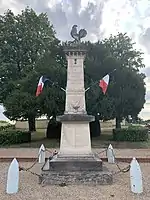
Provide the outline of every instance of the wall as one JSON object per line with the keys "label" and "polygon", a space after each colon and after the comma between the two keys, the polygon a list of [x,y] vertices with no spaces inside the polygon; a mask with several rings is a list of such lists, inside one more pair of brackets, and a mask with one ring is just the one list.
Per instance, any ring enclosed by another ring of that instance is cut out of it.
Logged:
{"label": "wall", "polygon": [[15,128],[18,129],[28,129],[28,121],[16,121]]}
{"label": "wall", "polygon": [[[36,120],[36,129],[38,129],[38,131],[42,131],[47,129],[48,124],[49,120],[45,119],[40,119]],[[105,129],[113,129],[115,126],[115,120],[110,120],[105,122],[101,121],[100,120],[102,130]],[[28,121],[17,121],[15,125],[16,128],[19,129],[27,129],[28,131]],[[124,121],[121,123],[123,127],[125,125],[125,121]]]}
{"label": "wall", "polygon": [[[49,120],[41,119],[40,120],[36,120],[36,129],[38,129],[38,131],[42,131],[47,129],[48,124]],[[15,127],[18,129],[24,129],[28,130],[28,121],[16,121]]]}
{"label": "wall", "polygon": [[[110,130],[114,128],[115,128],[115,122],[116,124],[115,120],[111,120],[107,121],[104,121],[106,122],[101,121],[100,120],[101,130]],[[123,120],[121,124],[121,126],[125,126],[125,120]]]}

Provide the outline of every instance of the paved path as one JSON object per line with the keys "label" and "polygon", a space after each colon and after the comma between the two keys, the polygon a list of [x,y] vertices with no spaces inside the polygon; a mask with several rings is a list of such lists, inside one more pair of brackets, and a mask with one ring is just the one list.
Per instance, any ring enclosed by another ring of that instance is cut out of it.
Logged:
{"label": "paved path", "polygon": [[[38,152],[39,149],[35,148],[0,148],[0,158],[15,158],[13,157],[20,158],[37,158]],[[126,158],[134,158],[132,157],[141,158],[150,158],[150,149],[114,149],[116,158],[121,158],[119,157]],[[105,152],[101,153],[100,152],[106,149],[93,149],[93,152],[97,152],[100,156],[101,158],[105,158],[106,157],[106,153]],[[46,152],[46,157],[49,157],[50,153],[48,152]],[[47,149],[50,151],[54,151],[56,149]]]}

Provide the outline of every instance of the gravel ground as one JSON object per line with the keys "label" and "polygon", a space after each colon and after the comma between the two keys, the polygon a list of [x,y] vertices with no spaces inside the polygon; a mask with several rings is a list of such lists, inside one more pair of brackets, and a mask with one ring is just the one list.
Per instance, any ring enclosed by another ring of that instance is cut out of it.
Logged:
{"label": "gravel ground", "polygon": [[[130,192],[129,172],[122,174],[118,174],[114,176],[114,181],[113,185],[109,186],[103,186],[97,185],[96,187],[79,185],[81,186],[67,186],[63,187],[57,186],[47,186],[43,187],[38,184],[38,178],[34,175],[33,175],[28,172],[20,171],[20,185],[19,192],[14,195],[7,195],[5,191],[6,189],[6,182],[7,174],[9,163],[0,163],[0,200],[52,200],[108,200],[112,199],[117,200],[150,200],[150,164],[144,163],[145,164],[140,164],[143,175],[144,193],[139,195],[136,195]],[[40,167],[38,164],[32,168],[32,172],[40,173]],[[118,170],[115,165],[109,165],[105,163],[110,170],[114,172]],[[20,163],[21,166],[25,167],[29,167],[33,163]],[[125,163],[119,163],[122,168],[128,165]]]}

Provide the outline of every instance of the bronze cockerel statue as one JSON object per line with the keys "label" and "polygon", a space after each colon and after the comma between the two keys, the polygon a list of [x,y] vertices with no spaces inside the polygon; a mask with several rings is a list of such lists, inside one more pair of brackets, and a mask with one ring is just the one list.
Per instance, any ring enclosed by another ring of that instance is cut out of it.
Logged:
{"label": "bronze cockerel statue", "polygon": [[70,35],[74,38],[74,42],[80,42],[81,38],[83,38],[87,35],[87,31],[85,29],[81,29],[79,30],[81,31],[77,32],[77,25],[73,25],[72,29],[70,34],[72,34]]}

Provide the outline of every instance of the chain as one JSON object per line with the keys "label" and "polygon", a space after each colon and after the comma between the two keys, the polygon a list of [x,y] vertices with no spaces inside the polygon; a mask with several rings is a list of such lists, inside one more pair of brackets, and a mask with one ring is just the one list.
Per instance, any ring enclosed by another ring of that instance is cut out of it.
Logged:
{"label": "chain", "polygon": [[[116,158],[113,150],[112,149],[112,153],[114,157],[115,163],[117,167],[119,170],[119,171],[113,173],[113,175],[115,175],[121,173],[125,173],[129,171],[130,169],[130,165],[129,165],[122,169],[121,168],[119,165],[119,163]],[[102,151],[97,154],[100,154],[106,152],[106,158],[107,156],[107,151],[108,149],[107,148]]]}
{"label": "chain", "polygon": [[[113,175],[113,176],[118,174],[121,173],[125,173],[129,171],[130,169],[130,165],[126,166],[125,168],[121,168],[119,165],[119,163],[116,158],[113,149],[112,152],[114,157],[115,163],[118,169],[119,170],[111,174]],[[25,171],[30,173],[39,177],[41,177],[41,175],[31,171],[31,170],[38,162],[39,157],[41,152],[40,153],[39,151],[38,156],[35,160],[34,162],[30,167],[26,168],[22,167],[19,165],[19,171]],[[48,152],[52,155],[49,157],[52,157],[58,153],[56,150],[53,152],[49,150],[47,148],[44,150],[40,150],[44,152]],[[102,151],[97,153],[98,155],[103,153],[106,152],[106,158],[107,156],[107,148]]]}
{"label": "chain", "polygon": [[122,169],[119,168],[119,171],[117,171],[113,173],[112,174],[112,175],[116,175],[120,173],[125,173],[129,171],[130,169],[130,165],[128,165],[128,166]]}
{"label": "chain", "polygon": [[[30,172],[30,173],[39,177],[40,177],[42,176],[34,172],[30,171],[37,163],[41,152],[40,153],[39,151],[38,156],[35,160],[33,164],[29,167],[27,168],[21,167],[19,164],[19,171],[25,171]],[[58,152],[56,150],[53,152],[47,149],[47,148],[44,150],[40,150],[43,152],[48,152],[52,154],[52,156],[56,154]]]}
{"label": "chain", "polygon": [[25,171],[30,172],[30,173],[39,177],[40,177],[42,176],[38,174],[29,170],[27,167],[27,169],[23,167],[20,167],[19,165],[19,171]]}
{"label": "chain", "polygon": [[98,152],[98,154],[102,154],[102,153],[106,152],[106,157],[107,155],[107,148],[102,151]]}

